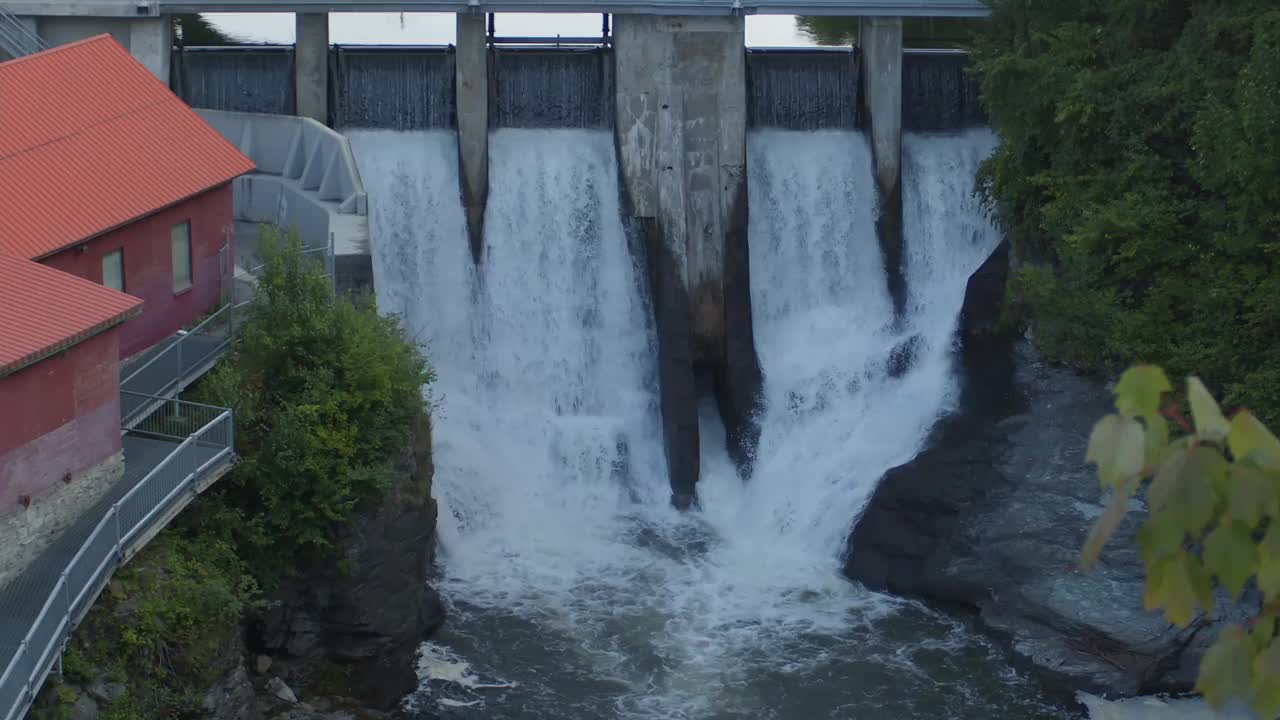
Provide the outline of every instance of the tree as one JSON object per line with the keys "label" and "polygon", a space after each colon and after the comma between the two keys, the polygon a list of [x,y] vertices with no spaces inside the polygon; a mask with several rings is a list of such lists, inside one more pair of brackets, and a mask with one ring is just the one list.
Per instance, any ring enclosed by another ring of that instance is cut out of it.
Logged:
{"label": "tree", "polygon": [[194,14],[173,15],[174,36],[175,42],[181,46],[220,46],[246,44],[241,40],[224,32],[202,15]]}
{"label": "tree", "polygon": [[1149,610],[1162,609],[1170,623],[1186,628],[1199,611],[1212,611],[1214,583],[1238,603],[1247,587],[1261,593],[1262,605],[1247,624],[1225,628],[1203,659],[1196,688],[1216,707],[1231,698],[1247,698],[1263,718],[1280,714],[1280,644],[1275,638],[1280,612],[1280,441],[1252,413],[1241,409],[1228,420],[1199,378],[1187,378],[1185,402],[1191,417],[1167,397],[1173,389],[1161,368],[1143,365],[1124,372],[1115,389],[1117,413],[1106,416],[1093,427],[1086,458],[1097,466],[1102,487],[1111,494],[1108,506],[1091,531],[1082,552],[1081,567],[1090,568],[1124,517],[1132,497],[1145,487],[1148,514],[1138,536],[1146,574],[1144,605]]}
{"label": "tree", "polygon": [[434,379],[420,346],[407,336],[396,318],[379,315],[371,302],[357,303],[335,295],[319,263],[305,256],[295,234],[281,243],[278,230],[263,225],[258,244],[264,265],[246,318],[235,339],[232,356],[206,377],[200,392],[205,401],[234,409],[238,461],[230,476],[212,490],[220,503],[206,514],[212,523],[226,531],[245,557],[264,559],[267,570],[327,559],[335,532],[362,502],[380,497],[392,478],[394,456],[408,449],[414,422],[426,409],[422,391]]}
{"label": "tree", "polygon": [[[967,45],[981,21],[967,18],[904,18],[904,46],[923,48],[955,48]],[[802,16],[797,18],[797,27],[820,45],[858,45],[860,19],[855,17],[819,16]]]}
{"label": "tree", "polygon": [[1280,274],[1275,271],[1280,231],[1280,76],[1273,70],[1280,59],[1280,9],[1273,0],[1075,0],[1060,2],[992,1],[993,13],[974,44],[973,57],[989,118],[1002,143],[982,169],[981,184],[1020,263],[1012,284],[1012,309],[1020,311],[1039,349],[1050,359],[1089,370],[1106,371],[1158,356],[1176,377],[1197,372],[1232,405],[1249,407],[1273,427],[1280,418]]}

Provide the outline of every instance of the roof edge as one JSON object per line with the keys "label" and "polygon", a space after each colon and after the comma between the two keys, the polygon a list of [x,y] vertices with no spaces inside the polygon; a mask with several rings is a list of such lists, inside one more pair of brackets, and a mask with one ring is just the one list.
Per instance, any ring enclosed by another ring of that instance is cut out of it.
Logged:
{"label": "roof edge", "polygon": [[253,172],[257,169],[254,165],[254,169],[238,174],[177,199],[169,203],[128,219],[117,224],[72,241],[38,256],[31,256],[24,258],[36,262],[40,262],[84,243],[90,242],[112,232],[122,229],[151,217],[159,213],[228,185],[238,178]]}
{"label": "roof edge", "polygon": [[47,48],[34,53],[11,59],[0,63],[0,65],[6,65],[13,66],[21,63],[53,54],[84,45],[100,41],[105,38],[115,42],[110,33],[100,33],[100,34]]}
{"label": "roof edge", "polygon": [[117,326],[141,314],[143,301],[139,299],[132,307],[85,330],[63,339],[47,347],[0,366],[0,379],[10,376],[61,352],[65,351]]}

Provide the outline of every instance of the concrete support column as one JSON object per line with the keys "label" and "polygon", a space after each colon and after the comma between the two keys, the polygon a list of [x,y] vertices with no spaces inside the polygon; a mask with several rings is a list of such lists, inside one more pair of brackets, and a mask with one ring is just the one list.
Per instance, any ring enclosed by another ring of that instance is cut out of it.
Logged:
{"label": "concrete support column", "polygon": [[171,18],[165,17],[157,18],[142,18],[131,20],[129,26],[129,48],[131,55],[168,86],[170,82],[170,66],[173,43]]}
{"label": "concrete support column", "polygon": [[754,423],[761,375],[752,337],[746,238],[747,208],[745,166],[746,100],[744,22],[742,17],[689,17],[614,15],[616,123],[620,168],[630,213],[644,231],[658,331],[662,414],[674,504],[684,507],[693,502],[700,463],[695,374],[713,379],[734,457],[745,470],[758,432]]}
{"label": "concrete support column", "polygon": [[295,110],[298,116],[310,118],[324,124],[328,124],[328,75],[329,19],[327,13],[296,13],[295,18],[296,33],[295,46]]}
{"label": "concrete support column", "polygon": [[485,14],[458,14],[457,19],[457,41],[455,57],[456,87],[456,109],[462,198],[467,217],[469,235],[474,259],[479,264],[483,245],[483,222],[488,190],[489,54],[487,43],[486,18]]}
{"label": "concrete support column", "polygon": [[906,290],[902,262],[903,254],[901,168],[902,122],[902,47],[903,27],[901,18],[863,18],[861,22],[860,41],[863,92],[867,122],[871,136],[879,201],[878,234],[885,262],[889,291],[894,303],[895,312],[899,317],[905,308]]}

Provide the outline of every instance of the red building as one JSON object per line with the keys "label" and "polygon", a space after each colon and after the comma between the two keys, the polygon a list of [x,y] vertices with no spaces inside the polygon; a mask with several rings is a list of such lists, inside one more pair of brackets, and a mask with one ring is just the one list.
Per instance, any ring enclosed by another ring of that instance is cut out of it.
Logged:
{"label": "red building", "polygon": [[203,315],[219,298],[231,272],[233,211],[230,181],[254,168],[252,163],[209,126],[107,34],[0,64],[0,219],[0,254],[32,260],[136,296],[145,302],[142,314],[126,323],[120,333],[120,357],[125,358],[147,348]]}
{"label": "red building", "polygon": [[232,268],[232,179],[253,169],[251,163],[106,34],[0,64],[0,581],[10,576],[112,487],[123,472],[120,361],[148,348],[201,318],[221,297]]}
{"label": "red building", "polygon": [[118,351],[122,322],[139,314],[143,301],[100,285],[23,259],[0,256],[0,497],[0,509],[27,505],[63,480],[70,481],[117,455],[121,449],[121,437]]}

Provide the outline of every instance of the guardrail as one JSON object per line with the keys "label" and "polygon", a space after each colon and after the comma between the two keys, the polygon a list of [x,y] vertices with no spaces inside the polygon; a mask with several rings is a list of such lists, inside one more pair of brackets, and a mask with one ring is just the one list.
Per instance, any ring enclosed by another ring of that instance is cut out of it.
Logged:
{"label": "guardrail", "polygon": [[[329,279],[331,288],[336,294],[336,262],[333,245],[333,236],[331,233],[327,245],[315,247],[305,247],[301,253],[304,258],[314,259],[322,264],[322,275]],[[253,300],[253,289],[265,264],[261,263],[244,269],[248,278],[239,278],[233,285],[232,306],[237,310],[246,307]]]}
{"label": "guardrail", "polygon": [[230,346],[234,329],[234,303],[225,305],[189,331],[181,333],[121,379],[121,410],[122,424],[127,428],[150,411],[155,404],[146,397],[168,397],[180,391],[186,384],[199,375]]}
{"label": "guardrail", "polygon": [[41,51],[48,47],[41,37],[31,30],[19,19],[7,11],[4,7],[0,7],[0,49],[15,58]]}
{"label": "guardrail", "polygon": [[16,720],[26,713],[60,655],[72,630],[92,604],[116,568],[123,564],[131,549],[184,492],[194,492],[205,473],[233,458],[233,422],[231,410],[154,397],[162,403],[146,420],[160,416],[181,416],[193,422],[159,419],[143,434],[175,440],[180,436],[171,434],[187,427],[197,427],[176,445],[175,449],[111,507],[66,565],[26,635],[17,647],[2,648],[0,657],[8,656],[0,681],[0,719]]}
{"label": "guardrail", "polygon": [[433,12],[599,13],[679,15],[723,15],[768,14],[848,16],[986,17],[991,9],[980,0],[158,0],[161,13],[216,12]]}

